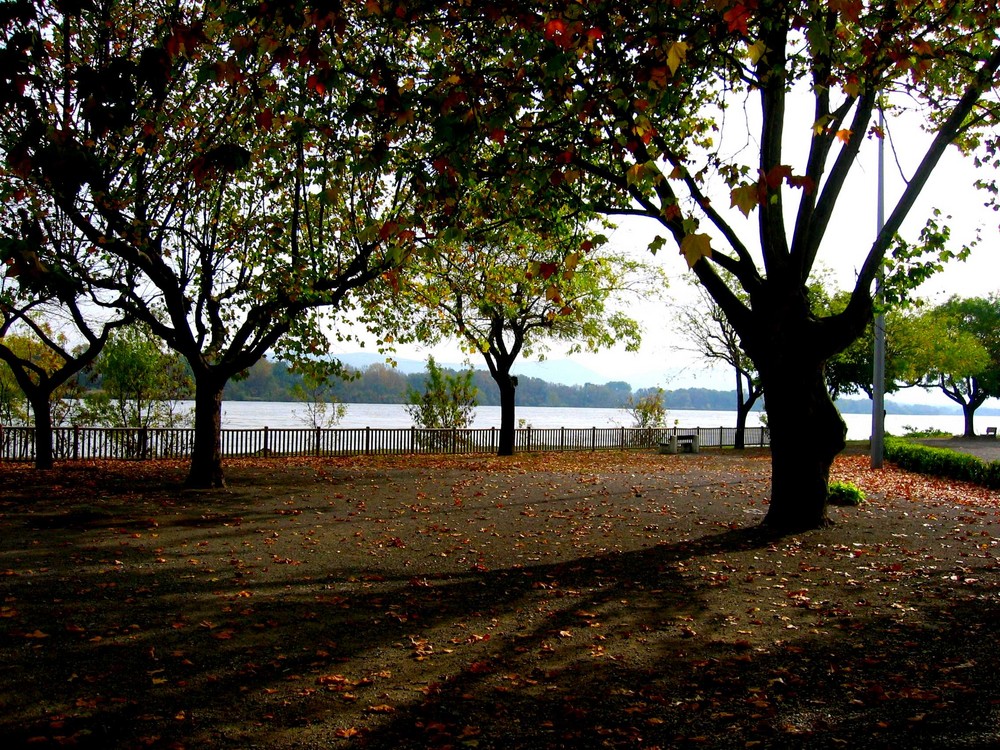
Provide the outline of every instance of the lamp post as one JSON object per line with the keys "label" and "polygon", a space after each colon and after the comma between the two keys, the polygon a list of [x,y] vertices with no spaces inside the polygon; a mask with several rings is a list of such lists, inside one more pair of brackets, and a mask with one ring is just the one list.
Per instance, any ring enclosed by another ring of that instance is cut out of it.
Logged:
{"label": "lamp post", "polygon": [[[884,431],[885,349],[886,345],[885,328],[885,315],[881,308],[881,288],[876,293],[876,303],[879,308],[874,320],[873,383],[873,394],[871,448],[871,469],[882,469],[884,446]],[[884,113],[880,106],[879,113],[879,124],[881,135],[878,144],[877,189],[877,233],[881,232],[885,221],[884,208],[884,147],[885,135]],[[881,286],[881,274],[878,285]]]}

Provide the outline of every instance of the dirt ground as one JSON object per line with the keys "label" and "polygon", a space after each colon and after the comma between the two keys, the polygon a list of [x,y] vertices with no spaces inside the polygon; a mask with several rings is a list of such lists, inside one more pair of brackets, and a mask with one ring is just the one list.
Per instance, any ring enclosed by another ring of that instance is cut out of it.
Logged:
{"label": "dirt ground", "polygon": [[185,492],[183,465],[160,463],[67,464],[41,476],[23,466],[0,467],[0,748],[505,748],[1000,747],[1000,575],[1000,492],[919,477],[891,468],[871,472],[864,454],[840,457],[833,475],[859,484],[870,497],[860,508],[832,508],[833,527],[797,536],[771,539],[756,529],[767,505],[769,458],[765,450],[661,456],[649,452],[472,457],[230,462],[227,491]]}

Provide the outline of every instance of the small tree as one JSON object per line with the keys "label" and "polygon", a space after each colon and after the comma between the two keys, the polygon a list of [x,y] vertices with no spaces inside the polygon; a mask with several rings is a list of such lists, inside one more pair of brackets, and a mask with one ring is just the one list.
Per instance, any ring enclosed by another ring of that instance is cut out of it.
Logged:
{"label": "small tree", "polygon": [[627,400],[624,409],[631,419],[633,428],[641,431],[635,444],[647,446],[654,443],[654,431],[665,426],[668,412],[665,402],[665,391],[658,387],[649,391],[642,395],[630,395]]}
{"label": "small tree", "polygon": [[472,423],[477,402],[477,389],[473,382],[473,373],[471,369],[458,373],[445,372],[438,366],[433,357],[428,357],[427,374],[423,393],[410,388],[407,395],[409,403],[405,407],[415,424],[427,429],[442,428],[466,428]]}
{"label": "small tree", "polygon": [[182,359],[174,353],[165,351],[158,341],[144,328],[133,326],[115,331],[92,367],[92,376],[99,385],[99,390],[87,395],[86,417],[97,424],[126,428],[177,427],[191,419],[190,411],[182,409],[178,402],[190,397],[193,392],[193,381]]}
{"label": "small tree", "polygon": [[693,345],[696,351],[708,362],[723,362],[732,368],[736,378],[737,418],[734,447],[739,450],[745,448],[745,431],[748,415],[763,392],[763,387],[753,362],[743,349],[738,335],[722,309],[704,289],[699,288],[701,302],[696,307],[680,307],[680,331]]}
{"label": "small tree", "polygon": [[325,376],[309,370],[301,372],[302,380],[293,386],[292,393],[295,399],[304,403],[304,413],[298,417],[301,422],[314,429],[326,429],[334,427],[339,424],[346,414],[347,408],[333,392],[334,388]]}

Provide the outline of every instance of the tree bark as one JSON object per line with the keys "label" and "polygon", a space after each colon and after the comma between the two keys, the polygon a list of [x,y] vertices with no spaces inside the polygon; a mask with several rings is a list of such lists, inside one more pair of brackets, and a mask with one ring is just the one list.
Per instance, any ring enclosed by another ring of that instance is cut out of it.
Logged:
{"label": "tree bark", "polygon": [[499,390],[501,415],[500,431],[498,437],[498,447],[497,456],[509,456],[514,454],[516,427],[515,419],[516,405],[516,380],[509,375],[509,370],[502,370],[498,369],[493,376]]}
{"label": "tree bark", "polygon": [[46,393],[45,398],[35,398],[30,401],[34,416],[34,430],[35,468],[45,470],[53,468],[54,462],[52,413],[51,409],[50,394]]}
{"label": "tree bark", "polygon": [[776,356],[779,365],[760,368],[771,439],[772,481],[770,506],[764,521],[765,526],[781,533],[792,533],[821,527],[829,523],[826,513],[829,475],[834,458],[846,445],[846,426],[828,393],[825,382],[823,362],[795,356]]}
{"label": "tree bark", "polygon": [[962,404],[964,420],[964,437],[970,438],[975,437],[974,422],[974,416],[978,405],[971,400],[970,401]]}
{"label": "tree bark", "polygon": [[221,435],[221,417],[223,392],[225,381],[218,383],[213,377],[196,378],[195,409],[195,434],[190,467],[186,487],[198,489],[220,488],[225,486],[222,464]]}
{"label": "tree bark", "polygon": [[[737,383],[737,413],[736,432],[734,440],[734,449],[739,450],[745,449],[745,432],[748,416],[759,396],[759,391],[756,390],[751,378],[742,371],[737,369],[736,373]],[[745,377],[747,381],[747,392],[745,395],[743,387]]]}

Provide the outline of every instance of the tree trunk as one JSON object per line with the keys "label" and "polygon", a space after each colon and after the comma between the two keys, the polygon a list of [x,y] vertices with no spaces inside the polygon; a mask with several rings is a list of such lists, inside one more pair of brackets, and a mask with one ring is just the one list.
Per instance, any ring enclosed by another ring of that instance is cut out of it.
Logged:
{"label": "tree trunk", "polygon": [[501,417],[500,429],[498,437],[498,450],[497,455],[504,456],[514,455],[516,427],[515,419],[516,401],[516,379],[509,376],[509,370],[505,371],[497,370],[493,378],[498,386],[500,399]]}
{"label": "tree trunk", "polygon": [[736,422],[736,431],[734,441],[734,449],[739,450],[745,449],[745,430],[749,409],[745,403],[739,403],[738,406]]}
{"label": "tree trunk", "polygon": [[771,502],[763,525],[782,533],[790,533],[822,527],[828,523],[826,512],[830,468],[835,457],[846,446],[846,426],[830,397],[826,387],[823,362],[809,362],[803,357],[782,356],[779,352],[770,367],[758,365],[761,376],[771,438],[772,472]]}
{"label": "tree trunk", "polygon": [[976,404],[970,399],[970,401],[962,404],[964,419],[964,437],[970,438],[975,437],[974,422],[974,416],[978,405]]}
{"label": "tree trunk", "polygon": [[196,380],[195,407],[195,434],[190,467],[186,485],[190,488],[202,489],[224,487],[225,483],[222,465],[221,436],[221,421],[222,399],[225,382],[218,383],[214,378],[204,377]]}
{"label": "tree trunk", "polygon": [[34,414],[34,428],[35,468],[43,470],[51,469],[54,465],[53,434],[51,403],[48,394],[43,398],[32,399],[30,403]]}

